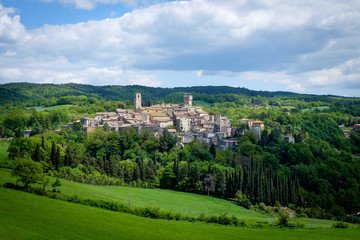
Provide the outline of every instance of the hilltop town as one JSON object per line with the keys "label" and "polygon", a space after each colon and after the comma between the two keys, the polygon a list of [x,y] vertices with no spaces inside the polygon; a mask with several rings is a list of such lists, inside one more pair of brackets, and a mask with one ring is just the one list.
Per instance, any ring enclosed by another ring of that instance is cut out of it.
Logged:
{"label": "hilltop town", "polygon": [[[131,127],[139,131],[146,129],[153,131],[156,136],[160,135],[165,128],[173,135],[176,136],[182,144],[190,143],[193,139],[197,139],[204,143],[213,144],[223,150],[227,148],[237,146],[238,140],[230,139],[235,136],[238,128],[232,127],[229,119],[219,113],[210,114],[205,111],[199,106],[193,106],[193,96],[188,94],[183,95],[183,104],[159,104],[146,107],[142,107],[142,97],[140,92],[134,93],[134,109],[118,109],[114,112],[97,112],[95,118],[81,118],[81,123],[85,132],[91,132],[98,127],[106,127],[113,131],[120,131],[125,128]],[[261,131],[264,127],[263,121],[252,121],[248,119],[240,119],[239,122],[247,125],[254,133],[258,140],[261,136]],[[243,130],[240,135],[244,134]]]}

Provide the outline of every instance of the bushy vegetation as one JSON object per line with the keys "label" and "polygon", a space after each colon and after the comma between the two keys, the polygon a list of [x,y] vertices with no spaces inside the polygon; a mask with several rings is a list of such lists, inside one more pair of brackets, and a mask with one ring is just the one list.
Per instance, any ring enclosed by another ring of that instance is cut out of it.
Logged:
{"label": "bushy vegetation", "polygon": [[334,224],[333,227],[336,228],[349,228],[349,224],[342,222],[338,222]]}

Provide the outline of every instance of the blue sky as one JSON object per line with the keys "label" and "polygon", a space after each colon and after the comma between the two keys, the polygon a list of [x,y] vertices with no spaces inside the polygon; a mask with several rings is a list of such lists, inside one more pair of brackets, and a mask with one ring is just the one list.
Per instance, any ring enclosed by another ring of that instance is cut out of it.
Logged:
{"label": "blue sky", "polygon": [[351,96],[360,96],[360,0],[339,1],[335,0],[321,1],[299,0],[290,1],[280,0],[204,0],[182,1],[148,0],[0,0],[0,83],[16,82],[23,81],[41,83],[65,83],[70,82],[99,85],[119,85],[138,84],[165,87],[209,85],[226,85],[261,90],[294,92]]}

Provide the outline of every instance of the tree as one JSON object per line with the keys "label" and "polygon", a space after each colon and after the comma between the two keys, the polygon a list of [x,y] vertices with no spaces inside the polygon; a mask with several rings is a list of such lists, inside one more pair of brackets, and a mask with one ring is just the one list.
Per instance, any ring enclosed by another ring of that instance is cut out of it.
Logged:
{"label": "tree", "polygon": [[206,174],[206,178],[205,176],[204,180],[205,192],[206,190],[208,197],[210,192],[214,192],[215,190],[215,183],[214,178],[212,174]]}
{"label": "tree", "polygon": [[56,152],[57,148],[56,150],[56,145],[54,141],[52,143],[50,155],[50,160],[52,165],[55,166],[56,162],[55,164],[56,160]]}
{"label": "tree", "polygon": [[174,186],[175,176],[171,167],[166,167],[163,172],[160,179],[160,187],[165,188],[172,188]]}
{"label": "tree", "polygon": [[103,130],[108,132],[108,131],[112,130],[111,129],[108,123],[106,123],[108,122],[104,123],[103,128]]}
{"label": "tree", "polygon": [[153,181],[156,177],[156,168],[153,162],[153,160],[148,160],[147,164],[146,165],[145,171],[146,177],[145,179],[148,181]]}
{"label": "tree", "polygon": [[43,171],[41,164],[30,159],[17,159],[14,166],[12,173],[12,176],[15,176],[20,178],[17,180],[23,182],[24,186],[28,188],[28,185],[32,183],[36,183],[40,178]]}
{"label": "tree", "polygon": [[160,135],[159,146],[159,150],[162,152],[167,152],[169,151],[176,145],[177,141],[176,137],[172,136],[167,129],[164,129],[161,136]]}
{"label": "tree", "polygon": [[133,173],[133,181],[136,181],[140,179],[140,169],[138,164],[136,163],[134,163],[134,168],[135,166]]}
{"label": "tree", "polygon": [[41,146],[44,150],[45,148],[45,139],[44,135],[42,135],[41,140]]}
{"label": "tree", "polygon": [[36,148],[32,157],[33,160],[37,162],[43,161],[42,160],[42,156],[40,146],[41,145],[37,144]]}
{"label": "tree", "polygon": [[73,161],[73,159],[72,150],[70,146],[67,146],[65,153],[64,161],[64,165],[67,166],[71,166]]}
{"label": "tree", "polygon": [[214,143],[211,143],[209,150],[210,154],[212,155],[215,160],[216,157],[216,148]]}
{"label": "tree", "polygon": [[59,171],[60,164],[61,162],[60,147],[58,146],[55,151],[55,153],[53,161],[53,165],[57,171],[58,169]]}

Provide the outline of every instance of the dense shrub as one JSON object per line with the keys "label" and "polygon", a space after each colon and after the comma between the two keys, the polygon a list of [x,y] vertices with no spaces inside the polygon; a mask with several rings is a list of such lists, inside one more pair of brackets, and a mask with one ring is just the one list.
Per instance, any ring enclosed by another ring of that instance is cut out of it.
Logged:
{"label": "dense shrub", "polygon": [[338,222],[336,223],[331,227],[338,228],[349,228],[349,224],[342,222]]}
{"label": "dense shrub", "polygon": [[247,209],[250,209],[251,205],[251,201],[247,198],[247,196],[240,191],[237,191],[237,192],[235,196],[234,200],[236,204],[243,207]]}
{"label": "dense shrub", "polygon": [[13,167],[13,161],[12,161],[8,159],[2,159],[4,160],[0,160],[0,168],[5,168],[12,169]]}
{"label": "dense shrub", "polygon": [[89,173],[84,173],[82,168],[84,166],[80,165],[75,168],[67,167],[61,167],[56,175],[58,177],[77,182],[98,185],[124,185],[124,182],[120,179],[112,177],[109,177],[99,172],[94,170]]}
{"label": "dense shrub", "polygon": [[255,210],[257,211],[265,214],[269,214],[273,213],[273,208],[271,206],[267,206],[262,202],[257,204],[254,207]]}
{"label": "dense shrub", "polygon": [[278,220],[276,224],[277,226],[284,227],[289,227],[290,225],[289,220],[289,216],[285,213],[280,211],[279,214]]}

